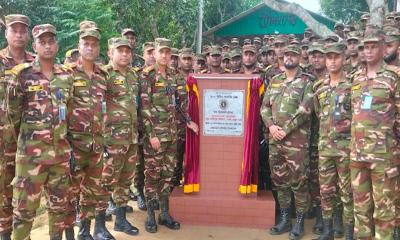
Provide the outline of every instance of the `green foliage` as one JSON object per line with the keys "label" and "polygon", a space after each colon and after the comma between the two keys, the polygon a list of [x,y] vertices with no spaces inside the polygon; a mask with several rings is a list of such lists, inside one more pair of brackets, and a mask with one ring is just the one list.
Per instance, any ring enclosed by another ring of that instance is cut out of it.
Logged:
{"label": "green foliage", "polygon": [[353,23],[357,21],[364,12],[369,12],[369,8],[367,2],[364,0],[320,0],[320,4],[322,12],[327,16],[338,21],[346,23]]}

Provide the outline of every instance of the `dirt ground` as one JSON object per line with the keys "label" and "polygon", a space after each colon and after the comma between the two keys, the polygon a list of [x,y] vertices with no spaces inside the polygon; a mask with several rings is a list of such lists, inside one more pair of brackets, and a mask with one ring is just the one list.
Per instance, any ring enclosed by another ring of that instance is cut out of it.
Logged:
{"label": "dirt ground", "polygon": [[[113,222],[108,222],[107,227],[117,240],[133,240],[137,239],[144,240],[288,240],[288,234],[284,234],[280,236],[271,236],[266,229],[255,229],[237,228],[219,227],[197,226],[181,224],[181,230],[177,231],[170,230],[160,225],[156,234],[152,234],[145,232],[144,223],[146,217],[146,213],[137,209],[135,201],[130,203],[134,208],[134,213],[128,214],[128,217],[131,222],[140,229],[139,235],[132,237],[125,234],[113,231]],[[47,214],[43,214],[36,219],[34,225],[34,229],[31,235],[31,240],[43,240],[48,238]],[[301,239],[310,240],[318,237],[312,233],[313,220],[306,220],[306,235]],[[75,228],[75,234],[77,234],[78,228]],[[92,224],[92,231],[93,229],[93,222]]]}

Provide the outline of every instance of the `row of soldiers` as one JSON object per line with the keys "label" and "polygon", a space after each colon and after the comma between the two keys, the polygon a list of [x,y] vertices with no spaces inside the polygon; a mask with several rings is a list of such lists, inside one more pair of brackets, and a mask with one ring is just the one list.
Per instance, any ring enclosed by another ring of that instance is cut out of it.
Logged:
{"label": "row of soldiers", "polygon": [[[176,230],[180,228],[180,223],[174,220],[169,213],[169,196],[172,189],[176,164],[177,128],[190,129],[198,133],[198,127],[185,112],[185,81],[169,68],[172,50],[170,40],[161,38],[155,40],[148,65],[143,70],[131,66],[135,63],[133,55],[134,38],[118,37],[108,40],[108,56],[110,61],[106,66],[97,63],[100,52],[100,31],[95,22],[83,21],[80,25],[78,47],[79,56],[75,58],[72,50],[69,64],[59,65],[55,63],[58,47],[56,28],[50,24],[36,25],[32,30],[34,55],[25,50],[29,40],[30,19],[26,16],[17,14],[5,16],[7,47],[0,52],[1,94],[0,129],[2,137],[0,143],[0,239],[11,239],[21,240],[30,239],[30,231],[44,190],[47,202],[50,239],[62,239],[64,231],[68,240],[75,239],[73,227],[78,217],[80,221],[78,239],[115,239],[105,226],[106,212],[111,197],[115,206],[114,213],[116,217],[113,230],[136,236],[140,231],[128,221],[126,216],[129,191],[135,172],[138,155],[142,158],[144,195],[147,210],[146,231],[153,233],[157,232],[155,209],[158,203],[161,211],[158,217],[158,224]],[[91,219],[95,219],[94,232],[91,232]],[[134,35],[129,30],[122,35]]]}

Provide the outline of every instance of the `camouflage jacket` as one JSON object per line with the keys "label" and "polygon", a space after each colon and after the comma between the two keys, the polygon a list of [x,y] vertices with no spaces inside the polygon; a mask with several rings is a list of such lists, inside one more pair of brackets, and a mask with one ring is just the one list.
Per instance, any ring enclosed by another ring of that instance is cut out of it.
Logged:
{"label": "camouflage jacket", "polygon": [[166,77],[163,77],[159,71],[157,64],[146,68],[142,71],[141,78],[142,83],[141,96],[141,115],[143,119],[144,130],[145,138],[150,138],[157,137],[162,142],[176,141],[177,135],[177,111],[176,113],[177,105],[177,86],[178,88],[177,77],[171,73],[168,68]]}
{"label": "camouflage jacket", "polygon": [[400,138],[400,81],[399,76],[400,72],[400,68],[382,63],[374,78],[368,78],[366,68],[359,70],[353,74],[351,95],[352,109],[351,140],[351,157],[352,161],[369,162],[378,162],[390,160],[397,164],[400,164],[399,157],[398,141]]}
{"label": "camouflage jacket", "polygon": [[319,132],[319,140],[318,149],[326,156],[348,156],[350,152],[349,143],[350,143],[351,115],[351,84],[348,78],[344,77],[340,80],[337,86],[331,86],[329,76],[325,79],[323,79],[314,84],[314,108],[319,120],[320,125]]}
{"label": "camouflage jacket", "polygon": [[[229,69],[220,67],[219,71],[217,72],[220,74],[222,74],[231,73],[231,69],[230,71]],[[208,69],[205,69],[199,72],[201,74],[212,74],[211,68],[206,68]]]}
{"label": "camouflage jacket", "polygon": [[137,54],[135,54],[137,53],[133,54],[133,57],[132,64],[131,64],[133,68],[142,68],[145,64],[145,62],[143,58]]}
{"label": "camouflage jacket", "polygon": [[70,160],[71,147],[67,139],[67,108],[68,104],[71,100],[73,89],[71,73],[68,69],[59,65],[55,65],[53,71],[53,77],[49,79],[41,73],[39,62],[35,62],[18,65],[12,69],[14,77],[8,86],[7,97],[7,115],[15,129],[15,132],[18,137],[16,161],[46,164],[53,164]]}
{"label": "camouflage jacket", "polygon": [[94,151],[99,153],[103,150],[105,126],[105,115],[107,110],[106,99],[106,85],[107,73],[96,64],[92,78],[88,77],[79,61],[77,63],[68,66],[72,68],[73,74],[73,82],[74,88],[73,99],[68,107],[69,123],[69,137],[73,147],[88,152]]}
{"label": "camouflage jacket", "polygon": [[138,76],[133,70],[123,74],[112,67],[108,65],[107,70],[109,76],[106,81],[107,85],[106,96],[107,107],[106,124],[106,132],[105,145],[115,145],[120,144],[125,145],[138,143],[138,116],[137,112],[139,103],[138,102],[139,87]]}
{"label": "camouflage jacket", "polygon": [[[310,122],[310,114],[312,107],[304,108],[310,104],[305,104],[312,101],[312,88],[311,75],[304,73],[299,69],[294,79],[288,80],[285,73],[283,73],[272,78],[271,82],[266,91],[261,109],[261,116],[267,128],[273,125],[281,126],[287,135],[286,139],[290,140],[296,138],[296,142],[309,142]],[[294,118],[299,108],[303,108],[304,113]],[[270,138],[270,143],[275,143],[274,139]]]}
{"label": "camouflage jacket", "polygon": [[276,64],[268,66],[265,70],[265,85],[268,86],[271,81],[273,77],[281,74],[285,72],[281,70],[277,64]]}
{"label": "camouflage jacket", "polygon": [[[188,93],[186,89],[186,83],[187,75],[182,72],[180,72],[177,76],[177,93],[178,99],[177,97],[178,103],[179,103],[182,110],[186,114],[188,110]],[[186,128],[186,121],[185,117],[181,114],[178,114],[178,116],[177,121],[178,119],[177,130],[178,136],[181,140],[185,140]]]}

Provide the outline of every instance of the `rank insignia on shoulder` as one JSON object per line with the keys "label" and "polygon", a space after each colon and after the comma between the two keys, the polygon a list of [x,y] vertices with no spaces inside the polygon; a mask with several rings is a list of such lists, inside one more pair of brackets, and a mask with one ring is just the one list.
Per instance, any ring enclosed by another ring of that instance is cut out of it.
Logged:
{"label": "rank insignia on shoulder", "polygon": [[281,84],[277,83],[273,84],[271,84],[271,88],[279,88]]}
{"label": "rank insignia on shoulder", "polygon": [[351,88],[354,92],[354,90],[358,90],[362,87],[360,86],[362,85],[358,84],[351,87],[353,88]]}
{"label": "rank insignia on shoulder", "polygon": [[155,83],[155,86],[158,87],[165,87],[165,85],[162,81],[161,83]]}
{"label": "rank insignia on shoulder", "polygon": [[79,87],[83,87],[87,86],[87,85],[86,81],[74,81],[73,84],[73,86]]}
{"label": "rank insignia on shoulder", "polygon": [[44,90],[44,87],[40,85],[31,85],[33,86],[28,86],[28,92],[35,92]]}
{"label": "rank insignia on shoulder", "polygon": [[125,79],[116,79],[115,81],[114,79],[114,84],[119,85],[123,85],[125,81],[123,80]]}

